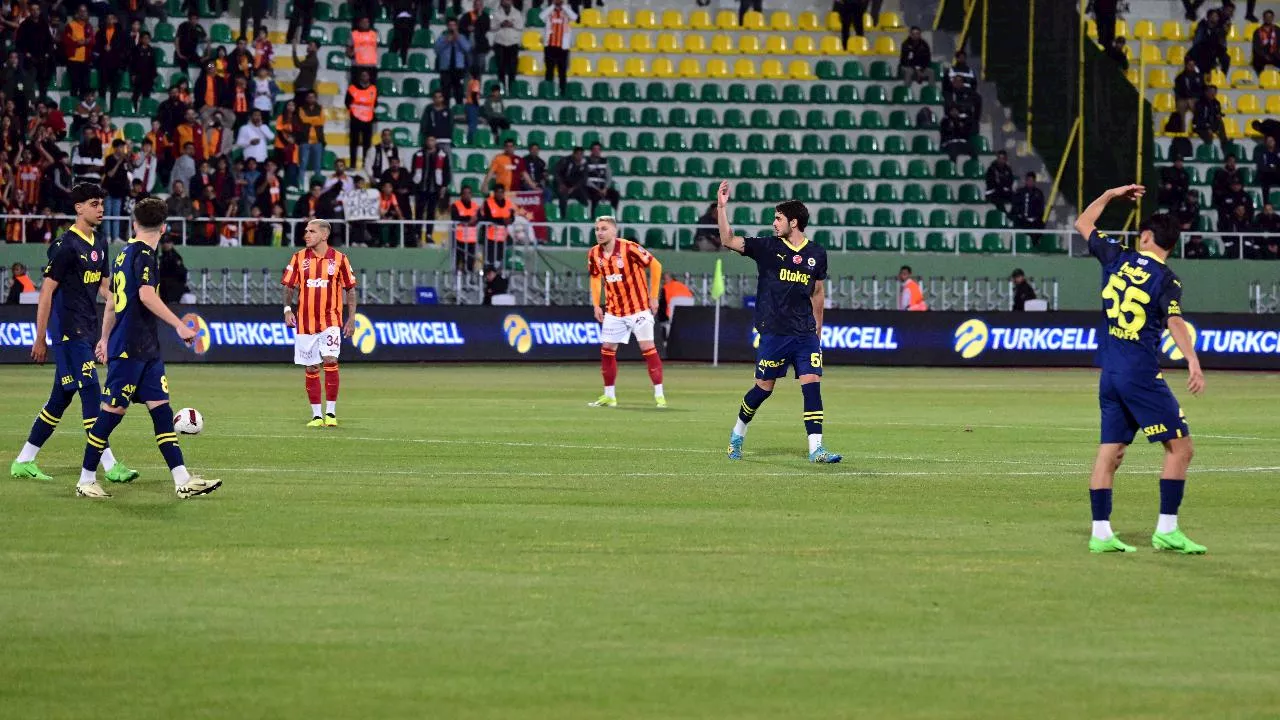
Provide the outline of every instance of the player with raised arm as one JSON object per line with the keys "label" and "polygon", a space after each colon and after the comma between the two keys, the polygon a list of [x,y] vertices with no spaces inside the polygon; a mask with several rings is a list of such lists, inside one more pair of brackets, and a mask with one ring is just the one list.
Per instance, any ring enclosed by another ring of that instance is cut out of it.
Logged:
{"label": "player with raised arm", "polygon": [[151,417],[157,444],[171,472],[177,497],[185,499],[211,492],[221,486],[220,480],[206,481],[187,472],[174,427],[174,418],[169,402],[168,383],[160,351],[157,319],[174,328],[183,341],[190,341],[197,332],[181,321],[161,300],[157,291],[159,270],[156,249],[166,229],[167,206],[162,199],[148,198],[138,202],[133,211],[133,238],[117,256],[111,268],[112,301],[107,303],[96,353],[97,359],[108,364],[105,398],[88,436],[76,496],[92,498],[110,497],[96,481],[95,470],[110,435],[123,419],[131,402],[145,402]]}
{"label": "player with raised arm", "polygon": [[[50,397],[35,419],[27,440],[11,467],[11,477],[51,480],[36,464],[38,452],[55,430],[65,411],[79,393],[82,409],[83,429],[87,432],[97,417],[101,391],[95,363],[93,342],[98,330],[98,314],[95,295],[101,295],[111,303],[108,242],[95,234],[104,216],[104,191],[96,184],[82,183],[72,187],[71,198],[75,213],[74,224],[50,245],[48,252],[49,263],[44,269],[37,310],[36,336],[30,356],[38,363],[43,363],[50,351],[45,334],[52,338],[52,354],[55,364],[55,377]],[[139,474],[117,461],[109,447],[104,447],[101,458],[108,481],[131,482]]]}
{"label": "player with raised arm", "polygon": [[729,182],[723,181],[717,197],[718,243],[755,261],[759,272],[754,323],[760,335],[754,385],[744,396],[729,443],[728,458],[739,460],[748,425],[762,404],[772,393],[777,379],[785,376],[789,367],[793,367],[803,395],[803,421],[808,440],[808,460],[817,463],[838,463],[843,457],[825,450],[822,432],[824,415],[821,397],[822,356],[820,339],[825,298],[824,283],[827,273],[827,256],[824,248],[808,240],[805,235],[809,214],[804,204],[794,200],[777,204],[773,226],[774,236],[746,238],[733,235],[728,218]]}
{"label": "player with raised arm", "polygon": [[[339,387],[339,372],[338,361],[343,336],[349,337],[353,334],[357,304],[355,288],[356,280],[347,256],[329,246],[330,224],[322,220],[313,220],[307,224],[304,234],[305,248],[294,254],[283,275],[284,295],[284,318],[287,325],[296,329],[295,342],[295,364],[305,366],[305,384],[313,416],[307,427],[337,427],[336,409]],[[320,376],[322,365],[325,378],[324,386],[327,404],[322,418]],[[295,316],[292,306],[295,289],[297,294],[298,311]],[[348,320],[343,324],[344,294]]]}
{"label": "player with raised arm", "polygon": [[1139,429],[1150,442],[1162,442],[1164,449],[1163,467],[1159,482],[1160,508],[1152,546],[1187,554],[1204,554],[1207,548],[1188,539],[1178,527],[1177,513],[1183,497],[1187,471],[1193,456],[1193,444],[1184,414],[1161,373],[1158,353],[1165,327],[1188,362],[1188,391],[1197,395],[1204,390],[1204,379],[1190,332],[1182,316],[1182,284],[1165,262],[1179,241],[1180,223],[1166,213],[1154,214],[1140,224],[1136,250],[1126,249],[1121,241],[1097,230],[1096,222],[1111,200],[1138,200],[1146,191],[1140,184],[1109,189],[1083,211],[1074,227],[1088,242],[1089,252],[1102,263],[1101,290],[1106,328],[1099,345],[1101,439],[1089,486],[1093,519],[1089,551],[1096,553],[1136,551],[1116,537],[1110,525],[1114,476]]}
{"label": "player with raised arm", "polygon": [[[662,270],[661,263],[638,243],[619,237],[616,219],[610,216],[601,216],[595,222],[596,245],[588,252],[591,298],[596,321],[602,324],[602,370],[604,393],[588,406],[594,407],[617,407],[615,384],[617,373],[616,353],[618,344],[627,344],[633,333],[645,360],[654,391],[656,407],[667,408],[663,385],[663,366],[653,339]],[[600,304],[603,285],[606,305],[603,311]]]}

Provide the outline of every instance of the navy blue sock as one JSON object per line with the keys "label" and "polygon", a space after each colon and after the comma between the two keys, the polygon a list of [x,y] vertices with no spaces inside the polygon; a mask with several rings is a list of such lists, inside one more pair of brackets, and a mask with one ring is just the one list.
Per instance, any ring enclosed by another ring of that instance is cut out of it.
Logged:
{"label": "navy blue sock", "polygon": [[1160,515],[1177,515],[1183,496],[1185,488],[1185,480],[1160,479],[1159,483],[1160,497]]}
{"label": "navy blue sock", "polygon": [[123,419],[124,415],[102,411],[96,419],[93,426],[88,430],[87,439],[82,468],[90,472],[96,472],[103,452],[108,445],[107,441],[111,433],[120,423]]}
{"label": "navy blue sock", "polygon": [[1103,521],[1109,521],[1112,508],[1112,489],[1108,488],[1104,489],[1090,489],[1090,498],[1092,510],[1092,520],[1096,522]]}
{"label": "navy blue sock", "polygon": [[174,423],[170,405],[166,403],[150,410],[157,444],[170,470],[185,464],[182,453],[177,441],[177,436],[174,430]]}
{"label": "navy blue sock", "polygon": [[801,385],[803,400],[803,420],[807,434],[821,434],[824,416],[821,396],[820,381]]}
{"label": "navy blue sock", "polygon": [[749,391],[745,394],[739,413],[738,418],[745,424],[749,423],[760,406],[773,393],[762,389],[757,385],[753,385]]}
{"label": "navy blue sock", "polygon": [[[82,406],[83,427],[87,433],[93,428],[100,413],[101,399],[101,389],[98,384],[83,386],[78,390]],[[99,437],[105,439],[105,435]]]}
{"label": "navy blue sock", "polygon": [[55,387],[51,393],[50,397],[33,423],[27,442],[37,447],[42,447],[52,434],[59,423],[63,414],[72,401],[73,393],[64,391],[59,387]]}

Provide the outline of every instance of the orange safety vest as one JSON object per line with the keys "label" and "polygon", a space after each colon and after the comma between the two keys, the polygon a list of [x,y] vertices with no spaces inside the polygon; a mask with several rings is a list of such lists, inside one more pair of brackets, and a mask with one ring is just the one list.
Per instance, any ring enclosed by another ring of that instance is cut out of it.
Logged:
{"label": "orange safety vest", "polygon": [[371,29],[366,31],[355,30],[351,33],[354,50],[354,64],[361,66],[373,66],[377,64],[377,33]]}
{"label": "orange safety vest", "polygon": [[[458,243],[465,244],[475,244],[477,241],[477,227],[459,223],[455,230],[455,239]],[[452,208],[467,221],[476,216],[480,209],[480,204],[473,201],[471,207],[463,206],[461,198],[453,203]]]}
{"label": "orange safety vest", "polygon": [[373,122],[377,95],[377,90],[376,86],[371,85],[363,90],[357,86],[348,87],[353,99],[350,111],[352,116],[364,122]]}
{"label": "orange safety vest", "polygon": [[17,275],[13,280],[22,287],[22,292],[32,292],[36,290],[33,282],[27,274]]}
{"label": "orange safety vest", "polygon": [[928,307],[924,300],[923,293],[918,282],[914,279],[908,279],[904,286],[904,290],[907,295],[906,303],[908,311],[926,311]]}
{"label": "orange safety vest", "polygon": [[[505,205],[498,205],[492,196],[485,201],[489,217],[499,221],[510,219],[514,211],[513,204],[509,199],[505,200]],[[487,240],[493,242],[505,242],[507,238],[507,228],[505,224],[491,223],[487,231]]]}

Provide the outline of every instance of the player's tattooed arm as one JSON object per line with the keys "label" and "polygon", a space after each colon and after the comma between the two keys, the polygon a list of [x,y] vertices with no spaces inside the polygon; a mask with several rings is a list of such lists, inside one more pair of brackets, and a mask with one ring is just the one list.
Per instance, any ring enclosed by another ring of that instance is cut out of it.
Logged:
{"label": "player's tattooed arm", "polygon": [[1203,392],[1205,384],[1204,377],[1190,332],[1184,319],[1180,315],[1167,318],[1167,328],[1178,349],[1182,352],[1187,361],[1189,374],[1187,387],[1192,394],[1197,395]]}
{"label": "player's tattooed arm", "polygon": [[357,313],[357,293],[354,286],[345,290],[345,304],[347,308],[348,316],[343,329],[345,337],[349,338],[353,336],[355,327],[355,317]]}
{"label": "player's tattooed arm", "polygon": [[1098,220],[1111,200],[1123,198],[1133,201],[1139,200],[1145,193],[1145,187],[1138,184],[1132,184],[1109,189],[1100,196],[1083,211],[1077,219],[1074,226],[1077,232],[1087,240],[1096,229],[1096,225]]}
{"label": "player's tattooed arm", "polygon": [[745,254],[745,243],[744,238],[733,235],[729,222],[727,207],[729,196],[729,181],[722,181],[717,194],[717,218],[719,234],[715,241],[718,245],[741,254]]}

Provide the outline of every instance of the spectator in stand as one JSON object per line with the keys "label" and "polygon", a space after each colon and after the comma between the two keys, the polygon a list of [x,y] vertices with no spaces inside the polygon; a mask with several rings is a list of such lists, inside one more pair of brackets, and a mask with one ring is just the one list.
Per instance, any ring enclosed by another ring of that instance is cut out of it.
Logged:
{"label": "spectator in stand", "polygon": [[1193,155],[1193,149],[1187,133],[1184,116],[1178,112],[1173,112],[1169,117],[1164,127],[1164,131],[1172,136],[1168,152],[1169,158],[1186,157]]}
{"label": "spectator in stand", "polygon": [[1166,167],[1161,169],[1160,189],[1158,195],[1158,204],[1163,207],[1174,207],[1185,198],[1190,186],[1190,177],[1184,166],[1182,157],[1178,156],[1174,158],[1172,166]]}
{"label": "spectator in stand", "polygon": [[233,78],[243,78],[248,79],[252,74],[255,63],[255,58],[249,47],[245,36],[241,36],[236,39],[235,47],[227,57],[227,66]]}
{"label": "spectator in stand", "polygon": [[[292,12],[289,17],[286,35],[286,41],[295,45],[298,37],[309,43],[314,15],[316,0],[294,0]],[[300,35],[297,34],[300,28]]]}
{"label": "spectator in stand", "polygon": [[564,0],[552,0],[552,4],[541,11],[540,18],[545,28],[543,41],[544,49],[545,81],[551,82],[554,74],[559,76],[560,96],[565,96],[567,89],[567,71],[569,63],[569,53],[572,46],[572,25],[578,21],[577,13],[570,8],[564,6]]}
{"label": "spectator in stand", "polygon": [[188,109],[183,121],[176,130],[174,135],[176,144],[181,147],[189,142],[194,144],[195,150],[194,158],[197,163],[205,158],[204,127],[198,120],[194,110]]}
{"label": "spectator in stand", "polygon": [[1219,215],[1219,225],[1236,213],[1236,209],[1241,207],[1245,209],[1244,221],[1251,221],[1254,210],[1252,198],[1243,188],[1243,180],[1238,177],[1233,180],[1229,191],[1222,198],[1217,208]]}
{"label": "spectator in stand", "polygon": [[1187,57],[1184,63],[1184,70],[1176,76],[1174,83],[1176,110],[1180,115],[1189,112],[1194,114],[1197,103],[1203,96],[1205,89],[1204,78],[1193,58]]}
{"label": "spectator in stand", "polygon": [[279,87],[271,76],[269,68],[260,66],[256,71],[256,76],[253,80],[251,88],[252,100],[251,107],[262,112],[264,117],[268,117],[274,110],[276,100],[281,92]]}
{"label": "spectator in stand", "polygon": [[597,206],[602,202],[607,202],[613,210],[610,214],[616,215],[620,200],[620,195],[614,186],[611,169],[607,159],[603,156],[601,144],[597,142],[591,145],[590,154],[586,160],[586,190],[590,200],[591,214],[595,214]]}
{"label": "spectator in stand", "polygon": [[119,139],[112,143],[112,152],[104,161],[101,186],[106,194],[104,211],[107,218],[104,223],[104,235],[110,241],[118,241],[124,239],[121,233],[122,221],[114,218],[122,215],[122,205],[130,190],[129,160],[125,154],[125,143]]}
{"label": "spectator in stand", "polygon": [[964,86],[971,90],[976,90],[977,84],[977,76],[975,72],[967,63],[967,54],[961,50],[956,52],[952,65],[943,70],[941,85],[944,103],[951,103],[954,84],[954,78],[959,78]]}
{"label": "spectator in stand", "polygon": [[909,266],[905,265],[900,268],[898,276],[900,288],[898,307],[899,311],[928,311],[928,306],[924,296],[923,291],[919,283],[913,276],[913,269]]}
{"label": "spectator in stand", "polygon": [[952,78],[951,100],[945,106],[947,112],[954,107],[959,111],[960,118],[966,122],[969,131],[967,135],[971,136],[977,133],[979,119],[981,115],[981,97],[976,91],[966,86],[962,79],[958,76]]}
{"label": "spectator in stand", "polygon": [[1212,190],[1211,205],[1216,209],[1220,207],[1223,199],[1230,191],[1234,184],[1243,180],[1234,155],[1227,155],[1223,168],[1219,168],[1216,172],[1211,174],[1211,186]]}
{"label": "spectator in stand", "polygon": [[174,62],[184,74],[188,73],[190,66],[200,67],[204,65],[203,56],[199,47],[206,42],[206,31],[200,23],[198,13],[192,9],[187,16],[187,21],[179,25],[176,32]]}
{"label": "spectator in stand", "polygon": [[170,232],[162,235],[159,251],[157,255],[157,271],[159,282],[158,292],[162,301],[169,305],[180,302],[183,295],[187,293],[188,271],[181,256],[176,250],[174,244],[174,237]]}
{"label": "spectator in stand", "polygon": [[494,13],[491,22],[494,28],[493,39],[493,47],[497,68],[498,81],[503,84],[507,94],[511,92],[517,74],[521,37],[525,27],[525,18],[523,12],[514,6],[511,0],[502,0]]}
{"label": "spectator in stand", "polygon": [[978,157],[976,149],[970,140],[968,123],[960,119],[958,107],[950,106],[947,117],[940,124],[940,149],[947,154],[953,163],[957,162],[960,155],[967,154],[976,162]]}
{"label": "spectator in stand", "polygon": [[132,89],[132,103],[135,113],[139,112],[142,99],[150,99],[158,73],[157,62],[154,49],[151,45],[151,35],[144,30],[140,35],[140,42],[129,54],[128,64],[130,81]]}
{"label": "spectator in stand", "polygon": [[1263,13],[1263,23],[1254,31],[1252,39],[1252,64],[1256,73],[1261,74],[1267,65],[1280,67],[1280,33],[1274,23],[1274,11],[1268,10]]}
{"label": "spectator in stand", "polygon": [[300,169],[305,183],[311,174],[321,171],[325,146],[324,126],[325,121],[323,108],[318,104],[316,91],[312,90],[306,93],[306,102],[298,111],[298,122],[294,132],[300,143]]}
{"label": "spectator in stand", "polygon": [[1001,150],[996,153],[996,158],[987,169],[985,177],[986,189],[985,196],[987,201],[991,203],[1002,212],[1007,214],[1009,210],[1008,206],[1014,199],[1014,176],[1011,168],[1008,163],[1006,151]]}
{"label": "spectator in stand", "polygon": [[381,186],[389,183],[397,199],[397,204],[404,219],[412,219],[413,213],[412,199],[414,192],[413,182],[409,170],[403,166],[399,154],[388,156],[388,167],[379,174],[378,181]]}
{"label": "spectator in stand", "polygon": [[416,220],[425,221],[424,244],[430,243],[433,237],[434,225],[433,221],[439,208],[447,203],[450,185],[452,180],[450,155],[447,149],[439,147],[435,136],[426,136],[423,148],[416,152],[413,158],[411,168],[415,197],[414,207]]}
{"label": "spectator in stand", "polygon": [[190,181],[196,175],[197,169],[195,158],[194,143],[188,142],[182,145],[182,153],[175,162],[170,174],[170,186],[171,192],[175,192],[177,187],[190,187]]}
{"label": "spectator in stand", "polygon": [[107,107],[113,107],[119,90],[121,76],[128,62],[126,36],[120,27],[118,18],[115,13],[107,14],[105,23],[98,31],[93,46],[96,57],[95,65],[99,72],[99,92],[101,97],[105,99]]}
{"label": "spectator in stand", "polygon": [[1116,37],[1115,32],[1118,8],[1118,0],[1092,0],[1091,4],[1097,28],[1098,42],[1099,46],[1105,50],[1111,48]]}
{"label": "spectator in stand", "polygon": [[547,181],[547,163],[540,156],[540,146],[536,143],[531,143],[527,155],[521,159],[517,167],[517,177],[519,181],[519,190],[537,190],[542,192],[544,203],[549,202],[551,198],[551,191]]}
{"label": "spectator in stand", "polygon": [[1263,147],[1256,149],[1256,180],[1262,190],[1262,201],[1266,203],[1271,201],[1271,194],[1273,187],[1280,184],[1280,151],[1277,147],[1277,142],[1275,138],[1270,136],[1263,139]]}
{"label": "spectator in stand", "polygon": [[[379,217],[383,220],[400,220],[404,218],[392,182],[381,183],[379,191]],[[389,224],[381,227],[376,239],[370,243],[386,247],[401,246],[401,234],[398,226],[393,226]]]}
{"label": "spectator in stand", "polygon": [[470,41],[471,45],[469,70],[477,77],[481,77],[486,69],[490,46],[488,37],[491,27],[491,18],[485,7],[484,0],[473,0],[473,6],[472,10],[462,15],[458,25],[459,33]]}
{"label": "spectator in stand", "polygon": [[[242,37],[247,37],[249,27],[256,29],[262,26],[266,8],[267,0],[240,0],[240,16],[239,35]],[[252,25],[250,25],[250,19],[252,19]]]}
{"label": "spectator in stand", "polygon": [[1194,190],[1188,190],[1173,209],[1173,214],[1178,220],[1183,231],[1191,231],[1196,229],[1200,216],[1199,192]]}
{"label": "spectator in stand", "polygon": [[865,29],[863,19],[867,9],[867,0],[834,0],[833,9],[838,15],[840,19],[842,48],[848,48],[851,31],[859,37],[865,37]]}
{"label": "spectator in stand", "polygon": [[193,94],[194,108],[206,119],[217,109],[228,103],[230,93],[228,80],[220,75],[217,70],[214,62],[208,62],[197,79]]}
{"label": "spectator in stand", "polygon": [[[34,100],[34,80],[28,68],[21,64],[19,54],[15,51],[9,51],[4,66],[0,68],[0,90],[6,98],[14,103],[14,111],[11,117],[23,133],[27,131],[28,118],[32,111],[29,102]],[[27,139],[24,134],[23,142]]]}
{"label": "spectator in stand", "polygon": [[515,175],[520,161],[515,152],[515,141],[508,138],[504,143],[504,151],[494,158],[480,184],[481,190],[489,190],[491,181],[496,181],[497,186],[509,190],[515,189],[514,184]]}
{"label": "spectator in stand", "polygon": [[1251,122],[1251,128],[1264,137],[1270,137],[1275,138],[1280,144],[1280,121],[1269,119],[1255,120]]}
{"label": "spectator in stand", "polygon": [[1204,97],[1197,103],[1194,115],[1194,130],[1204,143],[1210,143],[1216,134],[1224,155],[1228,155],[1228,140],[1223,119],[1223,113],[1221,104],[1217,97],[1217,88],[1213,85],[1206,85]]}
{"label": "spectator in stand", "polygon": [[29,15],[21,22],[15,34],[15,47],[21,55],[24,65],[34,68],[37,96],[44,95],[53,76],[55,65],[52,61],[56,47],[52,29],[47,15],[39,3],[33,2],[28,4]]}
{"label": "spectator in stand", "polygon": [[452,96],[456,105],[463,102],[463,79],[468,66],[471,49],[470,41],[459,33],[457,20],[451,19],[447,23],[445,32],[440,35],[435,42],[436,64],[441,77],[440,89],[447,96]]}
{"label": "spectator in stand", "polygon": [[459,199],[451,205],[451,218],[454,230],[455,260],[455,272],[472,273],[475,264],[478,233],[478,225],[480,218],[480,205],[473,200],[470,185],[463,185],[461,189]]}
{"label": "spectator in stand", "polygon": [[233,113],[233,130],[238,132],[239,129],[249,122],[250,114],[252,107],[252,96],[248,86],[248,80],[242,76],[235,76],[234,85],[228,104]]}
{"label": "spectator in stand", "polygon": [[917,26],[912,26],[908,38],[902,42],[900,53],[899,73],[904,85],[909,85],[913,82],[922,84],[932,82],[931,51],[929,44],[922,38],[921,29]]}
{"label": "spectator in stand", "polygon": [[235,147],[241,149],[246,160],[253,159],[259,164],[265,164],[267,160],[268,149],[274,141],[275,135],[270,126],[263,122],[263,115],[261,111],[254,109],[251,114],[250,123],[241,126],[237,134]]}
{"label": "spectator in stand", "polygon": [[1210,258],[1210,250],[1201,235],[1192,235],[1184,245],[1182,259],[1206,259]]}
{"label": "spectator in stand", "polygon": [[250,195],[247,200],[265,216],[270,213],[273,207],[282,203],[284,199],[284,191],[279,176],[278,167],[273,160],[268,160],[265,164],[260,178],[250,186],[251,190]]}
{"label": "spectator in stand", "polygon": [[[380,134],[379,141],[373,148],[374,152],[374,157],[369,167],[374,184],[381,185],[380,179],[390,166],[390,159],[395,158],[400,159],[399,150],[389,129],[383,129]],[[409,206],[404,206],[406,210]]]}
{"label": "spectator in stand", "polygon": [[141,147],[141,151],[132,158],[129,172],[131,180],[139,181],[143,192],[149,195],[154,193],[158,178],[158,158],[154,151],[153,141],[145,138]]}
{"label": "spectator in stand", "polygon": [[295,239],[294,244],[301,244],[304,225],[311,220],[329,218],[332,214],[332,209],[325,206],[324,185],[323,181],[315,180],[310,185],[309,192],[303,195],[295,202],[292,217],[304,220],[305,222],[295,224]]}
{"label": "spectator in stand", "polygon": [[1254,229],[1258,232],[1267,236],[1256,239],[1261,249],[1261,259],[1274,260],[1280,259],[1280,215],[1276,214],[1272,203],[1266,203],[1260,213],[1254,218]]}
{"label": "spectator in stand", "polygon": [[505,103],[502,97],[500,84],[495,84],[490,87],[490,91],[481,109],[481,115],[487,123],[495,137],[499,137],[502,131],[510,129],[511,125],[505,114]]}
{"label": "spectator in stand", "polygon": [[562,159],[556,169],[557,188],[560,201],[561,216],[567,216],[568,201],[572,199],[577,200],[584,205],[589,205],[591,201],[586,189],[587,179],[586,160],[583,147],[574,147],[571,155]]}
{"label": "spectator in stand", "polygon": [[87,182],[100,183],[104,160],[103,145],[92,127],[84,127],[81,133],[81,140],[72,150],[71,163],[76,183]]}
{"label": "spectator in stand", "polygon": [[[1044,215],[1046,202],[1043,193],[1036,185],[1036,175],[1033,171],[1025,174],[1024,186],[1014,194],[1011,210],[1011,218],[1018,229],[1041,229],[1045,227]],[[1038,244],[1039,236],[1033,239],[1033,244]]]}
{"label": "spectator in stand", "polygon": [[1025,311],[1025,304],[1028,300],[1032,300],[1036,299],[1036,294],[1034,289],[1031,284],[1027,281],[1025,274],[1022,269],[1018,268],[1011,273],[1012,293],[1012,310],[1018,312]]}
{"label": "spectator in stand", "polygon": [[1230,58],[1227,51],[1227,28],[1221,21],[1220,11],[1215,9],[1209,11],[1197,28],[1189,56],[1194,59],[1202,74],[1207,75],[1215,65],[1220,65],[1224,74],[1229,73]]}
{"label": "spectator in stand", "polygon": [[389,51],[400,56],[402,64],[407,64],[409,51],[412,43],[416,19],[414,0],[395,0],[393,27]]}
{"label": "spectator in stand", "polygon": [[296,97],[302,97],[306,91],[315,89],[317,73],[319,68],[318,45],[314,40],[308,40],[306,44],[306,52],[303,58],[298,57],[296,44],[292,46],[292,56],[298,71],[295,81],[294,89]]}
{"label": "spectator in stand", "polygon": [[[213,113],[208,125],[203,130],[204,149],[203,158],[212,159],[221,156],[229,156],[234,146],[235,138],[235,131],[225,125],[223,112],[220,110]],[[226,199],[220,195],[219,199]]]}
{"label": "spectator in stand", "polygon": [[[739,0],[739,11],[738,18],[739,26],[743,26],[745,16],[747,12],[752,11],[759,13],[763,13],[762,6],[762,0]],[[586,0],[585,6],[590,8],[590,1]]]}
{"label": "spectator in stand", "polygon": [[495,295],[499,295],[506,294],[509,289],[509,281],[499,271],[493,264],[484,266],[484,281],[485,281],[482,305],[492,305],[492,300]]}
{"label": "spectator in stand", "polygon": [[1185,19],[1194,22],[1196,19],[1198,10],[1207,0],[1181,0],[1185,13]]}
{"label": "spectator in stand", "polygon": [[[365,160],[372,142],[372,136],[378,93],[376,86],[370,85],[370,76],[367,71],[361,70],[356,84],[348,87],[345,104],[350,114],[350,148],[349,163],[352,167],[363,169]],[[357,150],[361,151],[357,157]]]}
{"label": "spectator in stand", "polygon": [[474,74],[470,74],[466,89],[463,108],[467,125],[467,143],[474,143],[480,117],[480,102],[481,86],[479,78]]}
{"label": "spectator in stand", "polygon": [[433,94],[432,104],[426,108],[420,122],[419,135],[424,143],[427,137],[432,137],[436,139],[436,143],[446,152],[452,147],[452,141],[454,120],[448,104],[445,92],[437,89]]}
{"label": "spectator in stand", "polygon": [[707,209],[698,219],[694,238],[696,249],[702,251],[718,251],[720,246],[717,223],[718,207],[716,202],[712,202]]}
{"label": "spectator in stand", "polygon": [[269,31],[265,25],[260,25],[255,29],[252,47],[252,52],[254,59],[254,73],[260,68],[265,68],[269,71],[273,70],[274,47],[269,38]]}
{"label": "spectator in stand", "polygon": [[1125,51],[1126,47],[1126,42],[1124,37],[1115,37],[1110,46],[1106,47],[1105,53],[1119,68],[1123,72],[1128,72],[1130,65],[1128,57]]}
{"label": "spectator in stand", "polygon": [[70,200],[70,191],[73,185],[73,173],[70,163],[70,157],[66,152],[58,151],[54,157],[56,162],[44,170],[41,195],[45,205],[60,213],[68,213],[72,211],[72,204]]}
{"label": "spectator in stand", "polygon": [[508,234],[508,227],[513,222],[516,212],[515,204],[506,196],[506,188],[498,184],[484,203],[481,213],[481,221],[487,225],[485,236],[485,264],[501,266],[505,264],[505,251]]}
{"label": "spectator in stand", "polygon": [[1218,232],[1225,233],[1221,239],[1223,244],[1223,257],[1230,259],[1237,259],[1243,257],[1247,259],[1256,259],[1260,256],[1259,248],[1253,237],[1245,234],[1254,230],[1248,207],[1242,204],[1236,204],[1225,218],[1219,222]]}
{"label": "spectator in stand", "polygon": [[376,31],[371,28],[369,16],[360,16],[356,28],[351,34],[351,41],[347,49],[347,55],[352,59],[351,78],[357,81],[363,71],[368,73],[369,82],[375,82],[377,75],[378,53],[378,36]]}
{"label": "spectator in stand", "polygon": [[182,123],[188,108],[186,104],[179,98],[179,88],[175,85],[168,90],[168,96],[158,107],[155,120],[159,123],[160,131],[167,136],[172,136],[176,131],[178,126]]}
{"label": "spectator in stand", "polygon": [[62,44],[69,82],[69,90],[74,97],[81,97],[90,90],[90,66],[93,52],[94,34],[86,6],[80,5],[76,10],[73,18],[66,23],[62,38]]}
{"label": "spectator in stand", "polygon": [[6,304],[19,304],[21,293],[36,292],[35,285],[28,275],[26,266],[21,263],[14,263],[11,268],[11,283],[6,300]]}

